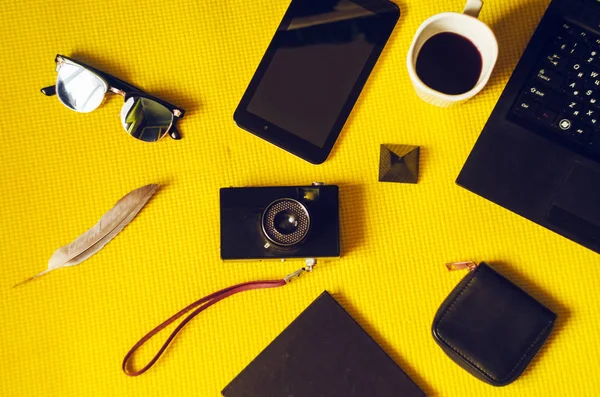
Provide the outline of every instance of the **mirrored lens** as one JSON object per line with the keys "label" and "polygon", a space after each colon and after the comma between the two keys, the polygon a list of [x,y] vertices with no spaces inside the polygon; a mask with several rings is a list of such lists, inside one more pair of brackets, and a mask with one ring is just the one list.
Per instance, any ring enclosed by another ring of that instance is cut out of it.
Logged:
{"label": "mirrored lens", "polygon": [[64,63],[59,67],[56,88],[57,95],[60,101],[69,108],[78,112],[91,112],[101,104],[106,92],[108,88],[106,83],[96,75],[88,70],[80,66],[68,63]]}
{"label": "mirrored lens", "polygon": [[142,97],[131,97],[125,103],[121,111],[121,122],[127,133],[136,138],[148,142],[154,142],[162,138],[169,130],[173,121],[173,115],[171,111],[161,104],[153,100]]}
{"label": "mirrored lens", "polygon": [[288,210],[285,210],[275,215],[274,220],[274,226],[277,231],[282,234],[287,235],[294,233],[298,228],[298,220],[295,214]]}

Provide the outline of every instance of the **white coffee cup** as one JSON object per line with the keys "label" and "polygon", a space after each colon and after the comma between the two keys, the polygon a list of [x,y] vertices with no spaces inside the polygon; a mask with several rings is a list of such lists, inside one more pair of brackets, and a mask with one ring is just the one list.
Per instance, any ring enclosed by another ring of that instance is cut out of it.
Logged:
{"label": "white coffee cup", "polygon": [[[498,44],[495,36],[491,29],[477,18],[484,3],[480,0],[468,0],[463,13],[447,12],[434,15],[421,24],[416,33],[407,55],[407,65],[410,78],[418,96],[426,102],[441,107],[447,107],[464,102],[479,93],[488,82],[498,57]],[[471,41],[479,51],[482,59],[482,66],[479,79],[474,87],[467,92],[457,95],[446,94],[433,89],[425,84],[419,77],[416,71],[416,66],[418,55],[426,41],[436,34],[448,32],[460,35]]]}

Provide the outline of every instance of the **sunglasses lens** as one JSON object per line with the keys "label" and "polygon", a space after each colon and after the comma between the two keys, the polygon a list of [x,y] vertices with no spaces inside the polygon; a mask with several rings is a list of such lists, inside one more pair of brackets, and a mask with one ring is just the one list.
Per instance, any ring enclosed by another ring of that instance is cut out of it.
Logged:
{"label": "sunglasses lens", "polygon": [[93,111],[101,104],[108,87],[105,82],[93,73],[80,66],[68,63],[64,63],[59,67],[56,87],[57,95],[60,101],[66,106],[75,111],[84,113]]}
{"label": "sunglasses lens", "polygon": [[167,133],[171,126],[173,121],[173,115],[171,111],[161,104],[153,100],[142,97],[131,97],[125,103],[121,111],[121,121],[123,126],[127,133],[136,138],[148,142],[154,142],[159,140]]}

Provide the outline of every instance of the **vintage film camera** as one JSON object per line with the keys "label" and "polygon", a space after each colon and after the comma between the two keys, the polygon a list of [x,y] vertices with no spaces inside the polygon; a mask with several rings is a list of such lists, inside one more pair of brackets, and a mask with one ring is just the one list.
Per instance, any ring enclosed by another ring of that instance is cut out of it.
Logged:
{"label": "vintage film camera", "polygon": [[310,186],[222,188],[220,192],[221,224],[221,258],[225,260],[238,259],[290,258],[316,258],[340,256],[339,213],[338,187],[334,185],[325,185],[321,183],[314,183]]}

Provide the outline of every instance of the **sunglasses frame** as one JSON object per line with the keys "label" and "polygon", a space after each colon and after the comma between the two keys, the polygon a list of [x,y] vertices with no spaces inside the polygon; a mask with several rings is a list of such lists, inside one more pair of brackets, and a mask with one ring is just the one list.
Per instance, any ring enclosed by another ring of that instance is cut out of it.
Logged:
{"label": "sunglasses frame", "polygon": [[[105,95],[109,92],[122,96],[126,102],[130,97],[143,97],[154,101],[164,106],[172,113],[173,117],[171,124],[165,133],[157,141],[168,135],[173,139],[178,140],[182,137],[175,127],[176,121],[184,116],[185,112],[184,110],[176,106],[151,95],[140,89],[114,76],[85,64],[85,63],[75,60],[58,53],[55,58],[57,69],[63,64],[68,62],[86,69],[94,74],[107,84],[108,89]],[[52,85],[41,89],[42,93],[47,96],[52,96],[56,94],[56,86]]]}

